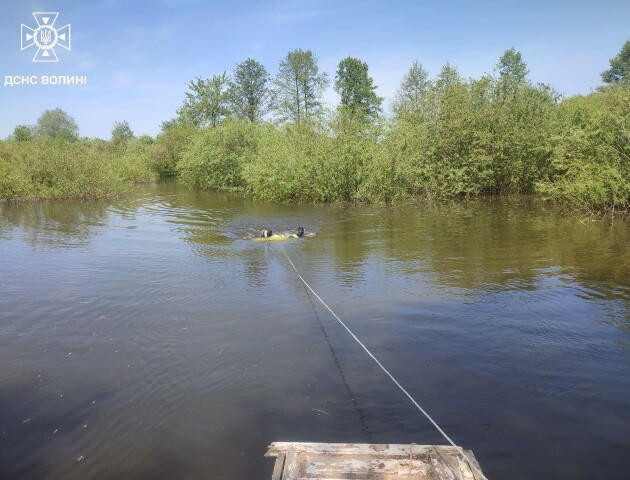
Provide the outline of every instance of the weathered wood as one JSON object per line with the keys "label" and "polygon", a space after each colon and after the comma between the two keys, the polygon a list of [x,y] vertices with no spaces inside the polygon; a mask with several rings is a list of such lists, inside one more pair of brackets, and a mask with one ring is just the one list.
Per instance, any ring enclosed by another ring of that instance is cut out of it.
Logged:
{"label": "weathered wood", "polygon": [[298,453],[293,450],[289,450],[286,454],[285,465],[283,471],[282,480],[298,480],[299,469],[298,460]]}
{"label": "weathered wood", "polygon": [[[266,456],[278,456],[276,467],[282,462],[282,480],[348,479],[383,480],[395,479],[422,480],[481,480],[462,456],[456,447],[428,445],[352,444],[301,443],[295,442],[275,442],[270,445]],[[478,467],[475,457],[471,451],[466,451],[468,457]]]}
{"label": "weathered wood", "polygon": [[[273,442],[268,448],[267,456],[276,456],[276,452],[286,452],[290,450],[309,453],[334,453],[342,455],[372,454],[377,453],[384,453],[388,455],[409,455],[410,449],[410,444],[368,444],[346,443],[321,443],[299,442]],[[413,453],[422,453],[437,448],[433,445],[419,445],[413,444]],[[450,446],[439,446],[441,451],[456,453],[458,448]]]}
{"label": "weathered wood", "polygon": [[272,476],[272,480],[282,480],[282,474],[284,467],[286,455],[285,453],[279,453],[276,460]]}

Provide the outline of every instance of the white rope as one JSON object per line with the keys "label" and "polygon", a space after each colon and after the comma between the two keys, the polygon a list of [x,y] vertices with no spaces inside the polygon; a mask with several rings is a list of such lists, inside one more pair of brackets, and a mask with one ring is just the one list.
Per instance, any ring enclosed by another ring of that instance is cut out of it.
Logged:
{"label": "white rope", "polygon": [[463,457],[474,472],[483,480],[487,480],[487,478],[466,454],[461,447],[457,446],[436,422],[418,403],[409,393],[358,338],[338,316],[311,287],[302,276],[289,257],[285,250],[282,251],[299,278],[303,283],[333,316],[376,363],[392,381],[408,398],[417,408],[433,425],[452,446],[456,448]]}

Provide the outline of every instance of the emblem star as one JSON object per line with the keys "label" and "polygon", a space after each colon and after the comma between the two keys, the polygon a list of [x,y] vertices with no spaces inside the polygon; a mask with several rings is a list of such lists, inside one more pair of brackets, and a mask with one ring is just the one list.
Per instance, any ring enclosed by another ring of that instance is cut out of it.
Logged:
{"label": "emblem star", "polygon": [[60,12],[33,12],[37,26],[33,28],[21,23],[21,50],[25,50],[34,46],[38,48],[33,58],[32,62],[58,62],[59,60],[55,51],[55,47],[60,47],[71,51],[71,25],[68,24],[58,29],[54,26]]}

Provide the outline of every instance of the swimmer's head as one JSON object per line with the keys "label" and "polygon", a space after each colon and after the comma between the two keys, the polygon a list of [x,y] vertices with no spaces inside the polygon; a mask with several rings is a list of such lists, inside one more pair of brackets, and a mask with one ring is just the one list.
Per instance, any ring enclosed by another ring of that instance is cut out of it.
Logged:
{"label": "swimmer's head", "polygon": [[297,229],[297,236],[299,237],[303,237],[304,235],[304,228],[301,226],[300,225]]}
{"label": "swimmer's head", "polygon": [[261,237],[266,238],[272,237],[273,233],[271,229],[266,229],[262,231],[261,236]]}

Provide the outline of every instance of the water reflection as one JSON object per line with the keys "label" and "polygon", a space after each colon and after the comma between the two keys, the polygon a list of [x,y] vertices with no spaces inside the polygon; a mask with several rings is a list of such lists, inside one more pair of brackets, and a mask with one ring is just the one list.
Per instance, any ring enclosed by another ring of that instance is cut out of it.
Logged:
{"label": "water reflection", "polygon": [[8,240],[18,235],[20,241],[36,248],[89,248],[93,238],[103,234],[109,228],[138,229],[140,216],[145,227],[156,228],[159,222],[190,245],[195,254],[213,261],[218,258],[243,262],[245,275],[258,283],[266,275],[265,256],[258,258],[256,253],[262,246],[245,245],[242,240],[266,227],[281,231],[294,229],[297,224],[306,224],[309,230],[323,233],[315,239],[304,239],[297,253],[322,261],[329,259],[334,263],[335,281],[348,288],[367,279],[370,267],[376,262],[392,274],[414,276],[437,285],[488,292],[507,289],[534,291],[546,276],[565,275],[565,283],[583,285],[580,294],[589,298],[614,299],[627,302],[630,290],[630,228],[627,221],[584,221],[578,216],[566,215],[530,197],[476,199],[445,203],[411,203],[392,207],[346,205],[324,206],[274,205],[231,194],[214,194],[192,191],[172,183],[165,183],[133,196],[113,200],[34,202],[0,204],[0,238]]}
{"label": "water reflection", "polygon": [[[174,184],[163,184],[124,198],[99,201],[4,204],[0,212],[0,463],[13,478],[111,478],[123,472],[127,478],[186,476],[232,478],[269,478],[272,464],[261,456],[270,440],[403,442],[435,443],[441,440],[377,372],[338,324],[319,306],[311,303],[283,256],[286,252],[320,293],[352,326],[379,357],[463,445],[474,450],[489,477],[566,478],[597,476],[623,479],[629,466],[623,453],[630,424],[630,252],[630,224],[617,221],[584,222],[527,197],[480,199],[436,204],[416,202],[395,206],[269,204],[234,195],[194,192]],[[259,229],[292,230],[301,224],[316,237],[269,244],[246,239]]]}
{"label": "water reflection", "polygon": [[10,239],[17,229],[21,236],[21,240],[34,247],[55,248],[84,247],[89,246],[91,238],[98,233],[106,223],[108,216],[108,203],[103,201],[93,202],[73,202],[69,205],[63,202],[36,202],[0,203],[0,238]]}
{"label": "water reflection", "polygon": [[274,205],[231,194],[213,194],[191,191],[175,184],[166,183],[125,199],[90,201],[25,202],[0,204],[0,238],[9,240],[18,235],[20,241],[33,247],[57,249],[90,247],[92,240],[113,227],[134,231],[141,225],[148,229],[164,227],[189,244],[196,255],[214,261],[219,258],[243,263],[243,273],[257,285],[267,274],[267,256],[258,256],[261,245],[244,244],[242,240],[265,227],[280,231],[293,229],[295,225],[304,224],[312,231],[322,233],[315,239],[303,239],[296,253],[306,255],[314,262],[333,262],[336,282],[347,288],[367,280],[374,263],[385,267],[379,274],[405,275],[434,285],[491,292],[508,289],[536,291],[545,277],[564,275],[566,285],[581,285],[580,295],[596,299],[616,299],[627,305],[630,289],[630,229],[627,221],[584,222],[579,216],[564,215],[530,197],[476,199],[446,203],[411,203],[392,207],[347,205],[323,206]]}

